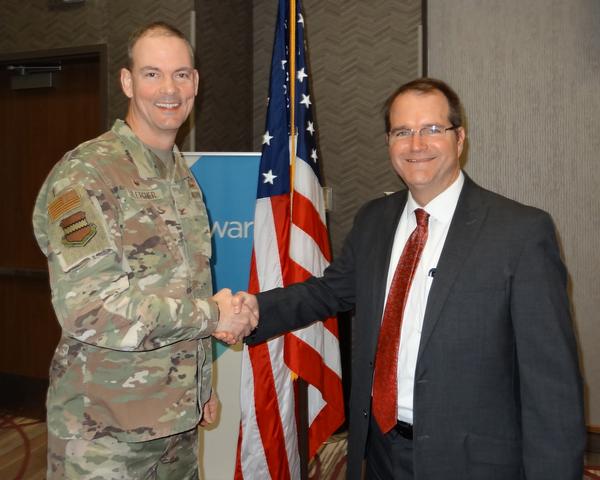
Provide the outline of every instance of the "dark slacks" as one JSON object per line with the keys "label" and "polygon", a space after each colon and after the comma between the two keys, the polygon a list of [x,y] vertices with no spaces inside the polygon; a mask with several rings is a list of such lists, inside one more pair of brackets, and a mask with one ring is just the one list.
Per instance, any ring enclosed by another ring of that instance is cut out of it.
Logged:
{"label": "dark slacks", "polygon": [[371,417],[369,433],[367,443],[366,466],[365,478],[368,480],[413,480],[413,443],[412,439],[403,438],[397,430],[393,429],[384,435],[379,428],[373,417]]}

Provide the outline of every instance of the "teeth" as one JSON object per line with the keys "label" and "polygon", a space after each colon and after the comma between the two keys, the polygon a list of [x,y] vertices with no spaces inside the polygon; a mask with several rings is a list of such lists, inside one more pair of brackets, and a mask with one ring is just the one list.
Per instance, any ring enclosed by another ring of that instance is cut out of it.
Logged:
{"label": "teeth", "polygon": [[180,104],[176,103],[157,103],[156,105],[162,108],[175,108]]}
{"label": "teeth", "polygon": [[431,160],[431,158],[418,158],[416,159],[410,158],[406,160],[410,163],[418,163]]}

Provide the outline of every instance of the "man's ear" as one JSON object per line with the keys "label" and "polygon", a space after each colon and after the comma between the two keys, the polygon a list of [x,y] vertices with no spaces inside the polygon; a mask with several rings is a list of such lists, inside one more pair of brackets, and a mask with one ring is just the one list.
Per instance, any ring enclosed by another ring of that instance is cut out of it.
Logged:
{"label": "man's ear", "polygon": [[133,94],[132,87],[132,75],[130,70],[126,68],[121,68],[120,77],[121,87],[124,93],[128,98],[132,98]]}
{"label": "man's ear", "polygon": [[197,69],[194,69],[193,72],[194,81],[195,89],[195,95],[197,95],[199,86],[199,74]]}
{"label": "man's ear", "polygon": [[466,133],[464,128],[461,126],[456,130],[457,138],[457,148],[458,158],[461,155],[463,150],[466,137]]}

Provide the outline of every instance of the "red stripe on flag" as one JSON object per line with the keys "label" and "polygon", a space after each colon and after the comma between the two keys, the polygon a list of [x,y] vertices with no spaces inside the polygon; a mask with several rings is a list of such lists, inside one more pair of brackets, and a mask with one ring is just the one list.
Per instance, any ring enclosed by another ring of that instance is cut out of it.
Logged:
{"label": "red stripe on flag", "polygon": [[324,323],[324,327],[332,333],[335,337],[339,339],[339,334],[338,323],[337,318],[333,317],[328,319],[323,322]]}
{"label": "red stripe on flag", "polygon": [[243,426],[241,420],[240,422],[236,452],[236,460],[234,474],[234,480],[243,480],[243,473],[241,465],[241,449],[243,434]]}
{"label": "red stripe on flag", "polygon": [[292,334],[288,334],[285,338],[285,347],[284,358],[287,365],[308,383],[320,391],[325,404],[309,428],[309,458],[313,457],[322,443],[327,440],[330,434],[338,428],[344,420],[343,401],[343,395],[339,376],[324,363],[321,355],[308,344]]}
{"label": "red stripe on flag", "polygon": [[282,275],[285,279],[287,263],[289,255],[290,220],[289,216],[290,200],[289,195],[279,195],[270,198],[271,205],[277,239],[280,263],[282,270]]}
{"label": "red stripe on flag", "polygon": [[310,272],[294,261],[290,259],[288,259],[287,277],[284,277],[284,282],[286,286],[295,283],[301,282],[307,279],[312,276],[311,272]]}
{"label": "red stripe on flag", "polygon": [[[278,399],[269,356],[268,344],[264,343],[247,348],[254,376],[254,389],[255,405],[259,406],[263,414],[257,413],[256,418],[271,478],[285,480],[290,478],[288,459],[285,447],[285,438],[279,410]],[[270,415],[263,415],[266,410]]]}
{"label": "red stripe on flag", "polygon": [[258,293],[260,290],[257,271],[255,254],[254,249],[252,251],[250,267],[248,293]]}
{"label": "red stripe on flag", "polygon": [[328,262],[331,262],[331,254],[329,244],[329,238],[326,226],[324,225],[318,212],[311,201],[302,195],[296,192],[293,201],[293,223],[313,238],[315,242]]}

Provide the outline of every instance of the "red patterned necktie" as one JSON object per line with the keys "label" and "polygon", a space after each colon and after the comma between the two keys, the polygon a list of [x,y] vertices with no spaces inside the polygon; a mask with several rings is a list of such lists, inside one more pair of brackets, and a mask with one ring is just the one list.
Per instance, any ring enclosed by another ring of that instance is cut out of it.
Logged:
{"label": "red patterned necktie", "polygon": [[413,277],[420,259],[428,234],[428,221],[429,215],[424,209],[416,209],[415,214],[418,225],[408,238],[395,271],[388,295],[378,341],[375,364],[372,406],[373,414],[382,432],[386,433],[396,425],[397,419],[397,372],[398,354],[403,313]]}

